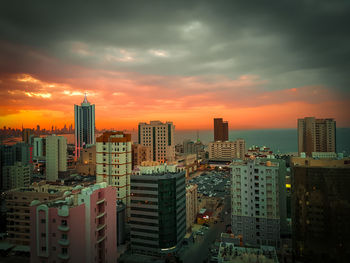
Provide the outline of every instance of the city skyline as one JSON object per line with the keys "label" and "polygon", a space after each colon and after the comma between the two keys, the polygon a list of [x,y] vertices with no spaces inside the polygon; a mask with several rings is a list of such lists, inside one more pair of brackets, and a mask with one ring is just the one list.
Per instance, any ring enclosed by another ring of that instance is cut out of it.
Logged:
{"label": "city skyline", "polygon": [[137,127],[137,123],[152,120],[173,121],[178,129],[211,129],[213,118],[220,116],[230,123],[230,129],[295,128],[298,117],[313,116],[320,118],[335,118],[339,127],[350,127],[350,113],[346,109],[350,101],[348,75],[348,38],[349,6],[341,3],[328,6],[326,1],[268,4],[263,1],[247,4],[242,1],[214,3],[210,1],[197,1],[169,3],[161,1],[154,5],[135,4],[117,1],[102,5],[71,3],[38,4],[22,3],[19,11],[15,3],[7,3],[1,10],[0,32],[2,37],[0,44],[0,94],[2,101],[0,108],[0,126],[29,127],[40,120],[41,127],[60,126],[67,122],[73,123],[72,105],[80,103],[84,93],[87,92],[89,100],[96,105],[96,129],[117,127],[130,130]]}

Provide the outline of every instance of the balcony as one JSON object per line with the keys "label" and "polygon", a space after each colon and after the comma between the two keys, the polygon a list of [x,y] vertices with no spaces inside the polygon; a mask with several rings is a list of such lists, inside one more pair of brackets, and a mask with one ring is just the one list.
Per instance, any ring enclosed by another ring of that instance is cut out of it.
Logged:
{"label": "balcony", "polygon": [[102,199],[97,200],[96,204],[98,205],[99,204],[105,202],[105,198],[100,198]]}
{"label": "balcony", "polygon": [[96,217],[96,218],[100,218],[104,216],[106,213],[105,211],[98,213]]}
{"label": "balcony", "polygon": [[102,237],[98,237],[97,242],[98,243],[102,242],[106,237],[104,234]]}
{"label": "balcony", "polygon": [[105,224],[101,224],[97,226],[96,231],[100,231],[102,229],[107,225]]}
{"label": "balcony", "polygon": [[70,258],[68,254],[64,254],[60,253],[59,255],[58,253],[58,257],[63,260],[68,260]]}
{"label": "balcony", "polygon": [[68,246],[70,243],[68,239],[59,239],[58,243],[63,246]]}
{"label": "balcony", "polygon": [[65,231],[69,231],[70,227],[69,229],[69,226],[65,225],[59,225],[58,228],[59,230],[67,232]]}

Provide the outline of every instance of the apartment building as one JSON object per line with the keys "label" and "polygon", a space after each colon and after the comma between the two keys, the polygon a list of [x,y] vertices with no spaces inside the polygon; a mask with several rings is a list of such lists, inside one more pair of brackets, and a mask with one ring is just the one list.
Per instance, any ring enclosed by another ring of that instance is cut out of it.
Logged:
{"label": "apartment building", "polygon": [[29,206],[33,200],[37,200],[43,202],[55,199],[59,197],[63,196],[65,191],[71,190],[71,187],[67,186],[53,185],[47,184],[44,182],[39,182],[27,187],[22,187],[5,192],[5,205],[7,210],[6,219],[7,223],[6,225],[8,236],[7,240],[11,243],[17,245],[24,246],[28,246],[29,251],[30,237],[30,211]]}
{"label": "apartment building", "polygon": [[115,188],[106,185],[108,183],[99,183],[86,188],[76,188],[71,191],[66,193],[63,197],[47,202],[33,201],[30,208],[31,228],[30,234],[31,236],[31,262],[86,262],[106,262],[115,263],[117,255],[116,226],[116,207]]}
{"label": "apartment building", "polygon": [[311,156],[313,152],[336,152],[336,121],[333,119],[317,119],[314,117],[307,117],[303,119],[298,119],[298,150],[299,154],[305,152],[307,156]]}
{"label": "apartment building", "polygon": [[131,135],[118,131],[112,131],[110,132],[106,132],[96,139],[96,182],[106,182],[108,186],[113,186],[116,190],[116,199],[123,202],[126,206],[127,216],[130,216],[130,178],[132,170],[132,148]]}
{"label": "apartment building", "polygon": [[247,161],[232,163],[231,167],[232,171],[232,190],[231,194],[232,208],[232,230],[233,234],[242,236],[245,245],[266,245],[280,247],[280,209],[279,205],[280,193],[280,187],[285,187],[280,185],[279,178],[279,170],[278,163],[273,163],[270,161],[262,162],[261,160],[253,158]]}
{"label": "apartment building", "polygon": [[220,141],[210,142],[208,147],[209,153],[209,158],[210,160],[223,161],[232,161],[232,159],[243,159],[245,156],[246,149],[245,140],[243,139],[238,139],[235,141]]}
{"label": "apartment building", "polygon": [[138,128],[138,143],[143,146],[151,147],[151,155],[153,161],[166,162],[173,162],[175,159],[175,146],[174,137],[175,127],[172,122],[163,123],[159,121],[151,121],[149,124],[145,123],[139,123]]}

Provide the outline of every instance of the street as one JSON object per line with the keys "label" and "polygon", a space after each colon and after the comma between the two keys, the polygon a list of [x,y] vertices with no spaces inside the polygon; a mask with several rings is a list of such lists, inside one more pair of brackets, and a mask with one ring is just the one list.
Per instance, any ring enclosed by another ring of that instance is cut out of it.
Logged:
{"label": "street", "polygon": [[226,224],[231,224],[230,219],[230,212],[226,216],[224,212],[230,209],[230,196],[225,196],[224,203],[224,208],[222,211],[222,215],[224,219],[224,222],[221,222],[219,219],[217,224],[212,224],[208,230],[203,237],[203,241],[198,241],[194,244],[188,247],[183,253],[181,257],[184,263],[200,263],[205,262],[209,259],[210,255],[209,251],[210,247],[215,241],[220,239],[220,233],[225,232]]}

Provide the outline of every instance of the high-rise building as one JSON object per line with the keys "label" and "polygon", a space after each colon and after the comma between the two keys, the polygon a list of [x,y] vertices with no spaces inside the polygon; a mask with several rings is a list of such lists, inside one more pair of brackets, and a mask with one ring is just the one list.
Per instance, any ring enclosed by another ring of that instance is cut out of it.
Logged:
{"label": "high-rise building", "polygon": [[245,156],[246,149],[245,140],[243,139],[238,139],[235,141],[227,141],[223,142],[223,141],[210,142],[208,147],[209,153],[209,159],[211,160],[224,161],[230,161],[233,159],[243,159]]}
{"label": "high-rise building", "polygon": [[78,105],[74,105],[75,117],[75,155],[76,159],[80,157],[80,153],[81,149],[90,144],[95,144],[95,105],[90,103],[87,99],[86,93],[84,99],[80,106]]}
{"label": "high-rise building", "polygon": [[63,172],[67,171],[67,139],[63,136],[50,135],[46,137],[46,177],[47,181],[56,181],[58,178],[58,172]]}
{"label": "high-rise building", "polygon": [[136,143],[132,144],[132,168],[133,170],[135,166],[140,165],[141,165],[142,162],[147,161],[152,161],[151,148],[150,146],[143,146],[139,144],[134,144]]}
{"label": "high-rise building", "polygon": [[26,128],[22,130],[22,141],[28,144],[30,144],[31,138],[32,135],[33,137],[33,133],[34,134],[32,129]]}
{"label": "high-rise building", "polygon": [[144,123],[139,123],[138,128],[138,143],[143,146],[147,146],[151,147],[152,160],[162,162],[173,162],[175,159],[175,150],[174,135],[175,127],[172,122],[163,123],[159,121],[151,121],[150,124]]}
{"label": "high-rise building", "polygon": [[158,256],[176,252],[181,245],[186,232],[186,201],[185,178],[185,172],[175,172],[167,170],[168,166],[163,164],[154,169],[150,169],[144,166],[145,170],[141,169],[135,174],[131,175],[131,217],[130,221],[131,231],[131,249],[133,253],[145,254]]}
{"label": "high-rise building", "polygon": [[32,201],[30,209],[31,231],[31,237],[30,241],[31,251],[31,262],[65,262],[69,259],[69,262],[101,262],[112,263],[116,262],[117,253],[116,228],[116,209],[115,188],[111,187],[107,187],[107,183],[101,183],[85,188],[75,188],[70,192],[65,193],[64,197],[46,202]]}
{"label": "high-rise building", "polygon": [[101,136],[96,139],[96,182],[106,182],[110,186],[116,187],[116,199],[123,202],[126,206],[127,216],[130,216],[130,178],[132,170],[132,165],[131,134],[126,134],[119,131],[112,131],[108,132],[104,132]]}
{"label": "high-rise building", "polygon": [[8,236],[7,239],[9,243],[21,246],[26,246],[29,250],[30,240],[30,213],[29,206],[33,200],[38,200],[42,202],[55,199],[59,197],[63,196],[66,191],[71,190],[72,187],[68,186],[52,185],[46,184],[43,182],[35,183],[27,187],[23,187],[10,190],[5,192],[4,196],[5,198],[5,204],[7,211],[6,219]]}
{"label": "high-rise building", "polygon": [[228,141],[229,137],[228,134],[228,122],[223,120],[222,118],[214,118],[214,141]]}
{"label": "high-rise building", "polygon": [[292,209],[292,238],[294,253],[297,259],[303,262],[349,262],[350,254],[350,196],[349,192],[350,186],[350,159],[334,159],[292,158],[292,201],[291,205]]}
{"label": "high-rise building", "polygon": [[191,185],[186,186],[186,230],[190,232],[191,232],[191,228],[194,224],[196,220],[198,212],[199,212],[198,197],[198,185],[194,184],[189,184]]}
{"label": "high-rise building", "polygon": [[278,163],[274,163],[270,161],[263,162],[258,159],[252,159],[242,162],[236,162],[231,165],[232,173],[232,188],[231,192],[232,210],[232,231],[234,235],[241,235],[245,245],[267,245],[280,247],[280,209],[279,205],[280,191],[280,184]]}
{"label": "high-rise building", "polygon": [[298,119],[298,148],[299,156],[301,152],[305,152],[307,156],[311,156],[313,152],[336,152],[336,121],[333,119],[317,119],[314,117],[307,117],[303,119]]}

